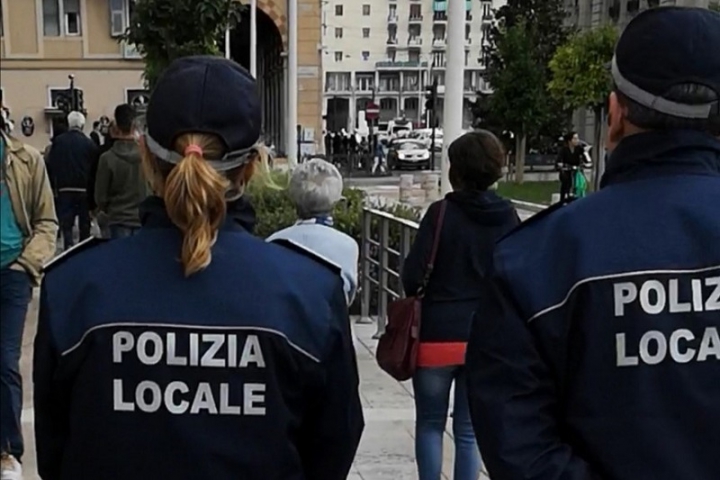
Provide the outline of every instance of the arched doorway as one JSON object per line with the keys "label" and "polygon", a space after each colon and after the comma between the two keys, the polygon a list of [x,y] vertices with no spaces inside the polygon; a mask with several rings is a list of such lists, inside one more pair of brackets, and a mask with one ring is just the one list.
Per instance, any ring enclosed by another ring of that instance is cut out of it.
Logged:
{"label": "arched doorway", "polygon": [[[265,144],[274,145],[279,153],[284,154],[286,140],[285,139],[285,61],[282,35],[277,25],[273,20],[262,8],[257,8],[257,73],[259,92],[261,97],[263,110],[263,131]],[[250,9],[248,8],[243,12],[240,24],[231,33],[231,55],[233,59],[246,68],[250,68]]]}
{"label": "arched doorway", "polygon": [[349,129],[350,115],[350,100],[346,98],[337,97],[333,97],[327,100],[327,130],[331,132],[336,132],[342,129]]}

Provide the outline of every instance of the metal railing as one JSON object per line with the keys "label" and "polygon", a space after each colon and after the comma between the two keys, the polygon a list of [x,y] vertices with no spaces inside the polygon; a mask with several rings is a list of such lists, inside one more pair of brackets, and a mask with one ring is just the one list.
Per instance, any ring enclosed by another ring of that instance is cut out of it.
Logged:
{"label": "metal railing", "polygon": [[385,331],[387,306],[390,301],[404,296],[400,278],[402,265],[409,252],[413,240],[419,226],[416,222],[400,218],[386,212],[366,207],[363,211],[362,226],[361,259],[361,322],[371,322],[374,315],[377,329],[373,338],[378,339]]}

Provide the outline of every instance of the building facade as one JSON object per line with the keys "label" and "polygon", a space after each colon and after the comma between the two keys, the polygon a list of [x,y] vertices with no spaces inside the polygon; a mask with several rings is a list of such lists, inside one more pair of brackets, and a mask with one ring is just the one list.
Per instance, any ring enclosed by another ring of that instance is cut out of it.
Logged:
{"label": "building facade", "polygon": [[[380,107],[380,124],[401,116],[418,123],[423,120],[426,87],[437,79],[440,95],[439,117],[442,122],[442,101],[446,62],[447,5],[449,0],[331,0],[322,2],[322,44],[324,79],[324,95],[323,110],[328,130],[353,129],[358,128],[358,119],[368,103],[373,102]],[[490,89],[483,76],[485,68],[483,48],[494,20],[494,10],[505,4],[505,0],[466,0],[465,55],[464,89],[468,103],[476,98],[477,92],[486,92]],[[466,124],[472,120],[468,107],[466,114]]]}
{"label": "building facade", "polygon": [[[23,119],[31,118],[35,126],[33,135],[23,137],[26,142],[39,148],[45,148],[62,114],[56,101],[68,88],[72,75],[75,89],[82,91],[89,129],[94,121],[104,116],[111,118],[116,105],[127,102],[142,106],[149,98],[142,78],[143,64],[135,46],[124,44],[120,39],[128,24],[134,0],[0,0],[0,82],[3,105],[8,107],[17,129]],[[287,70],[286,61],[287,25],[285,0],[258,0],[258,65],[258,75],[264,108],[264,129],[267,140],[283,150],[285,125],[284,105]],[[319,1],[299,0],[298,31],[298,122],[305,130],[304,140],[320,144],[321,131],[322,73],[320,43],[321,18]],[[244,21],[232,34],[231,55],[242,64],[249,64],[249,21]]]}

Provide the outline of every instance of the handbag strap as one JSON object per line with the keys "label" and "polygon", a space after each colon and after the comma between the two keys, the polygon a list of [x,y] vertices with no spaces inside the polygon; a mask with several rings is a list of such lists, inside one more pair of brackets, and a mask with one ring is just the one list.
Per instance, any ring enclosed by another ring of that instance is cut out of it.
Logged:
{"label": "handbag strap", "polygon": [[437,216],[436,225],[433,238],[433,242],[430,256],[427,263],[424,277],[418,292],[417,296],[423,296],[425,290],[429,283],[430,278],[433,271],[439,245],[442,228],[444,220],[447,203],[444,199],[440,204],[439,210]]}

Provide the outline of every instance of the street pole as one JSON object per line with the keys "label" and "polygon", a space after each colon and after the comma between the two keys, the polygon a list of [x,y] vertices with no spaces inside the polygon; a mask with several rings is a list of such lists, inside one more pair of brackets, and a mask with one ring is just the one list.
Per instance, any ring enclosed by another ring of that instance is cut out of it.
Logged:
{"label": "street pole", "polygon": [[225,52],[225,58],[227,59],[231,59],[231,40],[229,23],[225,31],[225,44],[224,48]]}
{"label": "street pole", "polygon": [[435,171],[436,167],[436,131],[437,119],[436,115],[437,101],[437,95],[438,83],[436,79],[433,79],[432,88],[432,93],[431,95],[433,108],[429,111],[429,120],[431,128],[431,170]]}
{"label": "street pole", "polygon": [[298,0],[288,0],[288,73],[287,96],[288,100],[287,111],[287,150],[286,154],[289,167],[292,168],[296,166],[299,152],[295,151],[298,140],[297,134],[298,118]]}
{"label": "street pole", "polygon": [[441,169],[441,192],[443,196],[451,191],[449,179],[449,161],[447,153],[451,143],[460,136],[462,129],[463,105],[463,87],[465,42],[466,6],[464,1],[448,1],[447,46],[447,58],[444,101],[443,127],[444,131],[443,137],[443,151]]}
{"label": "street pole", "polygon": [[253,77],[257,79],[257,0],[251,0],[250,23],[250,72]]}

